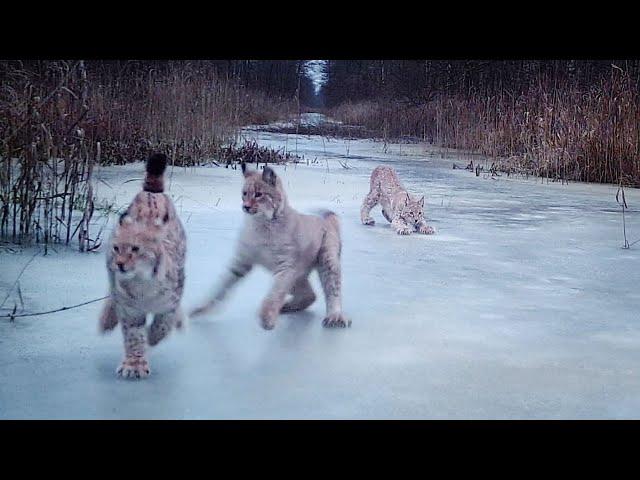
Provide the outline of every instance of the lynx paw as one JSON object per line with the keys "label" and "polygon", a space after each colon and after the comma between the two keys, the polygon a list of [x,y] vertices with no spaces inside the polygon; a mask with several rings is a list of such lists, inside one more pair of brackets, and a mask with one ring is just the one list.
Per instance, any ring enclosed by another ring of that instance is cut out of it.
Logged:
{"label": "lynx paw", "polygon": [[376,221],[371,218],[367,218],[362,221],[363,224],[367,226],[374,226]]}
{"label": "lynx paw", "polygon": [[260,322],[262,327],[266,330],[272,330],[275,326],[278,314],[279,314],[282,308],[278,306],[273,302],[269,299],[266,299],[263,304],[260,311]]}
{"label": "lynx paw", "polygon": [[261,325],[263,329],[267,330],[271,330],[275,328],[276,320],[275,318],[267,318],[261,317],[260,322]]}
{"label": "lynx paw", "polygon": [[150,373],[150,368],[147,360],[143,357],[126,357],[116,371],[118,375],[124,378],[146,378]]}
{"label": "lynx paw", "polygon": [[431,226],[425,225],[423,225],[419,227],[418,232],[422,234],[434,234],[435,232],[435,231]]}
{"label": "lynx paw", "polygon": [[399,235],[409,235],[411,234],[411,230],[407,227],[401,227],[396,230],[396,233]]}
{"label": "lynx paw", "polygon": [[342,313],[334,313],[336,314],[331,314],[324,318],[323,322],[323,326],[328,328],[341,327],[339,328],[351,327],[351,320],[344,317]]}

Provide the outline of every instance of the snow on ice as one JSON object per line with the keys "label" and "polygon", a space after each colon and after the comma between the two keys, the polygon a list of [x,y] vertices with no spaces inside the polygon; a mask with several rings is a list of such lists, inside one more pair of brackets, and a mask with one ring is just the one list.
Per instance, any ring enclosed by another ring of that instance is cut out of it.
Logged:
{"label": "snow on ice", "polygon": [[[316,274],[311,278],[319,299],[305,313],[282,315],[274,331],[260,329],[256,312],[272,280],[266,272],[256,269],[237,287],[217,314],[190,322],[185,333],[176,332],[149,353],[152,375],[144,381],[119,380],[114,373],[123,355],[120,329],[102,338],[96,331],[101,302],[64,312],[0,322],[0,418],[176,418],[317,418],[640,418],[640,287],[640,244],[623,251],[621,217],[613,186],[575,184],[565,185],[501,177],[494,180],[451,168],[453,161],[463,165],[469,159],[415,145],[327,139],[244,130],[245,137],[304,156],[305,163],[274,167],[284,182],[292,206],[303,213],[329,207],[341,216],[343,237],[343,310],[354,321],[351,329],[322,329],[324,302]],[[240,170],[212,167],[168,169],[167,185],[187,231],[188,245],[184,306],[187,310],[205,297],[228,264],[241,221]],[[87,254],[60,247],[45,256],[37,256],[19,280],[26,310],[34,312],[70,305],[107,294],[107,280],[103,251]],[[436,235],[397,237],[376,207],[372,213],[377,226],[365,227],[359,222],[359,210],[373,168],[381,163],[394,166],[411,193],[425,193],[427,222],[436,228]],[[121,207],[127,204],[140,187],[140,181],[124,182],[143,176],[143,163],[96,170],[98,196]],[[4,296],[35,249],[18,252],[0,251],[0,298]],[[640,237],[639,191],[627,191],[629,240]]]}

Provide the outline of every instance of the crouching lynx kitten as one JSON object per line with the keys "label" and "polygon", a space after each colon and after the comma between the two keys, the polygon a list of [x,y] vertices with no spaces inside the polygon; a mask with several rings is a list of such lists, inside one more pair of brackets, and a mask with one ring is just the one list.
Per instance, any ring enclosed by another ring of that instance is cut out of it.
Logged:
{"label": "crouching lynx kitten", "polygon": [[[218,305],[234,285],[257,264],[266,268],[274,274],[273,286],[263,302],[259,314],[262,328],[273,329],[279,314],[304,310],[314,302],[316,297],[308,279],[311,270],[318,269],[326,300],[326,316],[323,322],[324,327],[350,327],[350,321],[343,317],[341,303],[341,270],[340,266],[341,242],[338,218],[333,212],[326,212],[319,216],[301,214],[289,206],[281,181],[272,169],[266,166],[261,174],[257,171],[249,171],[243,162],[242,171],[245,178],[242,191],[243,211],[248,215],[237,246],[234,258],[226,274],[208,302],[193,311],[191,315],[203,314]],[[293,297],[285,303],[288,295]]]}
{"label": "crouching lynx kitten", "polygon": [[[164,154],[154,154],[147,160],[146,177],[142,192],[137,194],[125,213],[121,216],[110,240],[107,255],[107,266],[110,288],[110,294],[99,321],[99,330],[104,333],[121,323],[124,339],[125,358],[117,371],[120,376],[142,378],[148,376],[151,370],[145,356],[145,342],[153,346],[166,337],[173,327],[181,328],[184,320],[180,305],[184,283],[184,266],[186,250],[186,239],[184,231],[171,199],[164,193],[164,173],[167,161]],[[154,320],[145,331],[146,314],[154,314]]]}
{"label": "crouching lynx kitten", "polygon": [[382,207],[382,215],[391,223],[397,234],[408,235],[414,231],[425,234],[434,234],[434,229],[426,224],[424,217],[424,196],[418,200],[411,197],[402,184],[393,168],[384,166],[374,168],[370,178],[370,191],[364,200],[361,209],[361,222],[366,225],[374,225],[375,221],[370,216],[371,209],[380,203]]}

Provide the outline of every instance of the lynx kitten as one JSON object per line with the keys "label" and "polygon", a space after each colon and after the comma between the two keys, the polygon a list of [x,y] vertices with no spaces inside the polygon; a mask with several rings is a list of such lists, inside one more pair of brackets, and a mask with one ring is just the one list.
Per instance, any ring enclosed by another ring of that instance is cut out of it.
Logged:
{"label": "lynx kitten", "polygon": [[424,196],[417,200],[410,196],[402,184],[393,168],[384,166],[374,168],[370,178],[370,191],[364,200],[361,209],[361,222],[366,225],[374,225],[375,221],[370,216],[370,210],[380,202],[382,209],[382,215],[391,223],[397,234],[408,235],[414,231],[424,234],[434,234],[434,229],[426,224],[424,217]]}
{"label": "lynx kitten", "polygon": [[[326,316],[323,322],[324,327],[345,327],[351,324],[343,315],[341,304],[341,270],[340,266],[341,242],[338,218],[333,212],[326,212],[319,216],[301,214],[289,206],[281,181],[272,169],[266,166],[262,173],[251,171],[243,164],[244,185],[242,190],[243,210],[247,215],[234,258],[225,276],[209,301],[193,311],[192,315],[204,314],[221,302],[232,287],[251,270],[254,265],[261,265],[273,273],[274,279],[271,289],[262,303],[259,315],[262,327],[266,329],[274,329],[279,313],[301,311],[310,306],[316,298],[308,278],[312,270],[318,269],[326,300]],[[287,301],[288,294],[293,298]]]}
{"label": "lynx kitten", "polygon": [[[186,240],[184,230],[171,200],[164,192],[164,173],[167,161],[166,155],[156,154],[148,158],[143,191],[138,193],[125,213],[121,216],[110,241],[107,253],[107,265],[110,287],[110,294],[99,321],[100,332],[111,330],[121,322],[124,339],[125,358],[116,373],[124,377],[144,378],[150,374],[150,368],[145,356],[145,344],[154,345],[166,337],[174,326],[181,328],[183,324],[183,315],[179,305],[183,293]],[[154,314],[154,319],[150,326],[145,330],[146,314]]]}

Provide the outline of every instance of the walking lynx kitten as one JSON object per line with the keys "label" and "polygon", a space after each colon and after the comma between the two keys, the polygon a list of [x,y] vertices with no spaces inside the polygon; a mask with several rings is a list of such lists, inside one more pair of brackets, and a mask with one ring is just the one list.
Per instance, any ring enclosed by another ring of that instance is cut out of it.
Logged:
{"label": "walking lynx kitten", "polygon": [[374,168],[370,178],[370,191],[364,200],[361,209],[361,220],[363,224],[372,226],[376,223],[370,216],[371,209],[380,203],[382,207],[382,215],[391,223],[397,234],[408,235],[414,231],[425,234],[434,234],[434,229],[427,224],[424,218],[424,196],[417,201],[406,191],[393,168],[384,166]]}
{"label": "walking lynx kitten", "polygon": [[[104,333],[121,323],[124,339],[125,357],[117,372],[120,376],[142,378],[149,375],[150,369],[145,356],[145,342],[153,346],[166,337],[174,326],[181,328],[183,324],[183,315],[179,305],[182,296],[184,283],[184,266],[186,251],[186,237],[181,223],[170,198],[164,192],[164,173],[167,161],[165,154],[155,154],[148,159],[143,191],[137,194],[125,213],[121,216],[110,241],[107,253],[107,266],[110,288],[110,294],[99,321],[99,330]],[[145,331],[146,314],[154,314],[154,320]]]}
{"label": "walking lynx kitten", "polygon": [[[249,171],[243,162],[242,171],[245,179],[242,191],[243,211],[248,214],[233,260],[227,273],[209,301],[193,311],[192,315],[204,314],[220,303],[233,286],[257,264],[266,268],[274,274],[273,286],[264,300],[260,310],[261,326],[266,329],[273,329],[280,313],[300,311],[310,306],[316,298],[308,278],[312,270],[317,268],[324,291],[326,302],[326,316],[323,322],[324,327],[345,327],[351,324],[343,315],[341,305],[341,271],[340,266],[341,242],[338,218],[333,212],[326,212],[320,216],[300,214],[289,205],[280,179],[271,168],[265,166],[262,175],[257,171]],[[285,303],[287,295],[292,295],[291,299]]]}

